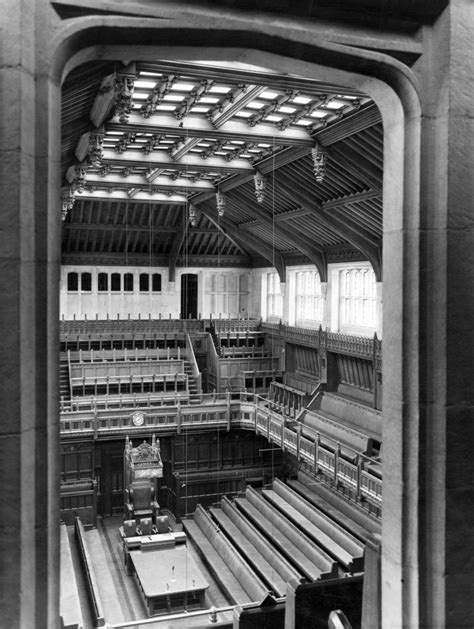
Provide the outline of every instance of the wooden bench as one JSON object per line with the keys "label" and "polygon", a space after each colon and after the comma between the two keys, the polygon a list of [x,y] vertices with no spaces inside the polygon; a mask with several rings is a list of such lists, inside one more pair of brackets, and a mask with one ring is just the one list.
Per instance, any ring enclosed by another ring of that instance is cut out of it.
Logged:
{"label": "wooden bench", "polygon": [[60,527],[60,613],[64,629],[83,629],[84,624],[78,588],[73,562],[70,542],[66,525],[62,524]]}

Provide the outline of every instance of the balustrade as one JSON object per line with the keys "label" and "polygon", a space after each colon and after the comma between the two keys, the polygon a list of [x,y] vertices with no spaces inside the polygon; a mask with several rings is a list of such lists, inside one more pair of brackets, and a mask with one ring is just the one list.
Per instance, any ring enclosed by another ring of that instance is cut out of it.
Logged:
{"label": "balustrade", "polygon": [[[325,435],[323,444],[318,433],[312,438],[301,434],[301,424],[274,412],[268,405],[268,401],[256,395],[245,393],[233,395],[228,394],[203,394],[201,404],[188,404],[177,398],[169,405],[160,405],[152,398],[150,406],[141,407],[135,398],[122,398],[120,407],[112,410],[109,400],[104,400],[105,406],[101,406],[98,399],[89,400],[92,408],[88,410],[78,410],[79,406],[73,401],[71,411],[61,413],[61,436],[90,434],[97,438],[107,438],[114,434],[139,434],[144,431],[149,434],[151,429],[158,434],[170,434],[179,432],[184,428],[205,428],[222,429],[241,428],[253,430],[297,458],[301,465],[316,475],[322,475],[322,482],[328,482],[347,491],[351,491],[354,499],[364,504],[370,504],[372,510],[379,516],[381,507],[382,478],[380,461],[341,444],[329,435]],[[138,412],[140,416],[140,423],[134,423]]]}
{"label": "balustrade", "polygon": [[262,331],[272,336],[278,336],[288,342],[311,347],[318,349],[364,358],[372,359],[377,358],[380,362],[382,353],[382,341],[378,339],[376,333],[373,338],[334,333],[320,329],[305,328],[295,327],[282,324],[262,323]]}

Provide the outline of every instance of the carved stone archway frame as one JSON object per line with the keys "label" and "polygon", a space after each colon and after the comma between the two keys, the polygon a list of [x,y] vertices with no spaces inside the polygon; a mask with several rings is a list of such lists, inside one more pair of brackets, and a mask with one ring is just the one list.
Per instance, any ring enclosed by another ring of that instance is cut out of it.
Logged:
{"label": "carved stone archway frame", "polygon": [[[59,466],[58,371],[60,232],[60,107],[61,85],[68,73],[83,62],[94,60],[175,59],[186,60],[235,61],[357,88],[372,97],[381,111],[384,129],[383,331],[384,396],[383,403],[384,480],[382,574],[382,627],[420,626],[421,556],[428,551],[420,547],[420,451],[424,441],[420,436],[419,371],[423,356],[419,353],[420,283],[426,273],[420,266],[420,169],[422,116],[417,78],[408,67],[386,54],[365,48],[365,38],[355,32],[350,41],[337,24],[328,32],[299,23],[298,27],[272,20],[257,20],[243,12],[239,17],[212,21],[188,6],[184,13],[177,2],[164,18],[100,15],[52,21],[50,6],[35,16],[34,64],[28,51],[24,64],[32,106],[25,118],[19,150],[29,159],[30,171],[18,173],[14,190],[21,198],[15,206],[20,216],[11,219],[18,228],[18,243],[23,249],[17,281],[21,297],[10,321],[17,319],[21,348],[19,362],[13,369],[19,377],[12,409],[20,423],[15,433],[22,461],[5,472],[19,490],[20,508],[5,516],[3,526],[18,526],[13,542],[0,559],[3,571],[10,565],[12,579],[2,581],[4,600],[9,601],[3,619],[10,626],[59,627],[59,601],[58,470]],[[33,393],[22,401],[20,391],[32,381]],[[442,608],[442,602],[425,604]]]}

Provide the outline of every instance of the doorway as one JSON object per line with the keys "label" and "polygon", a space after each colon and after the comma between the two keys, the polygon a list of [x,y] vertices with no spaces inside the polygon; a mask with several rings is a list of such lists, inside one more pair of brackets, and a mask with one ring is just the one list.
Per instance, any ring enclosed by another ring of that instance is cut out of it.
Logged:
{"label": "doorway", "polygon": [[198,311],[197,312],[198,289],[198,275],[188,273],[181,276],[181,306],[180,310],[182,319],[197,319]]}

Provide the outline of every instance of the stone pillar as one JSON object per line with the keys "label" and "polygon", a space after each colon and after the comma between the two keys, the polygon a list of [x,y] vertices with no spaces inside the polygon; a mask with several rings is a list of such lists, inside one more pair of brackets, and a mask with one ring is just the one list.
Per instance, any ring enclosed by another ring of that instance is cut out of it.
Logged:
{"label": "stone pillar", "polygon": [[[401,417],[398,421],[384,423],[384,506],[382,516],[382,623],[383,628],[426,627],[432,629],[470,627],[474,625],[474,598],[471,591],[474,578],[474,529],[471,522],[474,509],[474,425],[472,376],[474,247],[472,211],[472,128],[469,113],[472,103],[472,63],[470,55],[473,11],[470,0],[452,0],[433,24],[423,29],[423,54],[413,68],[418,75],[421,105],[420,220],[410,210],[416,206],[417,172],[404,172],[410,193],[404,203],[405,227],[400,227],[393,212],[384,228],[384,384],[383,409],[386,417]],[[402,303],[393,299],[398,251],[403,253],[403,280]],[[416,137],[416,120],[407,120],[406,137]],[[399,362],[403,368],[403,382],[393,384]],[[394,152],[398,147],[389,145],[385,150]],[[383,186],[389,182],[386,172]]]}
{"label": "stone pillar", "polygon": [[472,63],[473,4],[468,0],[452,0],[428,35],[426,60],[420,62],[421,89],[423,110],[422,133],[421,200],[420,353],[422,361],[420,372],[420,440],[419,585],[420,625],[436,628],[474,626],[474,460],[472,449],[474,442],[473,334],[474,290],[473,176],[472,171],[473,154],[472,95],[474,91]]}
{"label": "stone pillar", "polygon": [[[51,133],[51,123],[60,130],[60,91],[50,83],[43,42],[50,41],[47,24],[50,7],[46,2],[25,3],[0,0],[1,30],[0,63],[0,252],[0,329],[2,333],[0,348],[0,372],[2,417],[0,423],[0,473],[2,492],[2,506],[0,520],[0,593],[1,625],[12,629],[27,627],[59,627],[59,569],[58,392],[59,247],[60,225],[59,137]],[[55,104],[52,110],[49,105],[49,98]]]}
{"label": "stone pillar", "polygon": [[375,330],[379,339],[382,339],[382,332],[383,330],[382,326],[383,316],[383,282],[376,282],[376,328]]}

